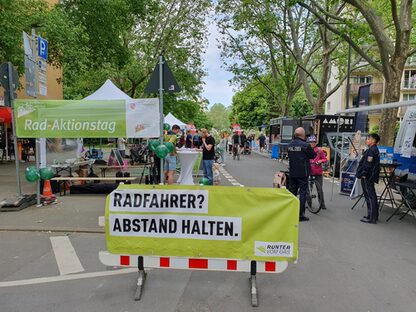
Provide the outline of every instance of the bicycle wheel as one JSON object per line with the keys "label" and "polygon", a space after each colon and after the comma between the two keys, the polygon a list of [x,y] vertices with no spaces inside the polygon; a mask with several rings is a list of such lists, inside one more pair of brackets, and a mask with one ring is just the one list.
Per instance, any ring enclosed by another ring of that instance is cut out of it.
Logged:
{"label": "bicycle wheel", "polygon": [[317,214],[321,209],[321,196],[320,198],[321,190],[321,186],[320,184],[313,181],[311,181],[310,183],[309,181],[308,193],[306,203],[306,208],[312,213]]}

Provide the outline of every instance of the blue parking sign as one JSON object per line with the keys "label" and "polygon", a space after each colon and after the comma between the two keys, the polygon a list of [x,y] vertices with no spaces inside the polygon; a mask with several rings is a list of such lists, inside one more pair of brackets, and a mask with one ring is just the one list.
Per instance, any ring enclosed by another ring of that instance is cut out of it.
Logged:
{"label": "blue parking sign", "polygon": [[38,37],[38,56],[46,60],[48,59],[48,41],[45,39],[39,36]]}

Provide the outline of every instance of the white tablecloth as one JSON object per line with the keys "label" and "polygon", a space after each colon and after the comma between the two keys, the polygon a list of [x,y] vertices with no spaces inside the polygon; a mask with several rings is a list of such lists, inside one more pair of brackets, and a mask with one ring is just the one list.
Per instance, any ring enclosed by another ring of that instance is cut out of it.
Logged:
{"label": "white tablecloth", "polygon": [[201,153],[200,151],[190,150],[179,150],[177,151],[179,159],[179,160],[181,164],[181,170],[180,175],[177,181],[179,184],[186,185],[194,185],[192,174],[194,165],[197,159],[199,154]]}

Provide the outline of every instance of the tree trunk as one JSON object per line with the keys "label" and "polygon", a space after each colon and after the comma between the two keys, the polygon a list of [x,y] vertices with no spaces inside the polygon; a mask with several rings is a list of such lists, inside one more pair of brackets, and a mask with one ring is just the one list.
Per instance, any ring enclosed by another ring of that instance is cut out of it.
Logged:
{"label": "tree trunk", "polygon": [[[394,146],[395,131],[397,118],[398,108],[395,109],[384,109],[381,114],[380,121],[379,134],[381,139],[380,144],[386,146]],[[391,79],[385,79],[385,98],[384,103],[398,102],[400,98],[401,79],[402,71],[403,70],[397,69],[391,71]]]}

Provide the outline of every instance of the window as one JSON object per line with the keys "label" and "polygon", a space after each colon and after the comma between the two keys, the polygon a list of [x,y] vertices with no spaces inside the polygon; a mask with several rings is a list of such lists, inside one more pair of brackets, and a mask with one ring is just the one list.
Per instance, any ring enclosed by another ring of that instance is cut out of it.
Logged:
{"label": "window", "polygon": [[293,126],[290,126],[284,125],[282,131],[282,140],[291,140],[293,135]]}
{"label": "window", "polygon": [[416,70],[405,70],[404,74],[404,78],[403,87],[409,89],[416,89]]}
{"label": "window", "polygon": [[352,83],[359,84],[365,84],[372,83],[372,81],[373,77],[371,76],[354,76],[356,77],[352,77]]}
{"label": "window", "polygon": [[407,101],[414,100],[416,99],[416,94],[403,94],[403,101]]}
{"label": "window", "polygon": [[327,110],[326,108],[327,112],[331,110],[331,103],[329,100],[327,103]]}

